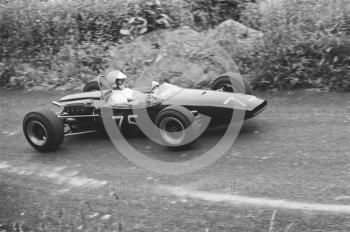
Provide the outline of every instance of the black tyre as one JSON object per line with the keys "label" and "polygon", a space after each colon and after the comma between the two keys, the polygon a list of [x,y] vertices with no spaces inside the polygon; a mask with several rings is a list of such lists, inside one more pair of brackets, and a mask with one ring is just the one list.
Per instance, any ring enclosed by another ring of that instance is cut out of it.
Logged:
{"label": "black tyre", "polygon": [[97,81],[92,81],[88,82],[85,86],[84,85],[83,92],[98,91],[100,90],[100,88]]}
{"label": "black tyre", "polygon": [[161,140],[164,145],[170,148],[182,148],[187,147],[193,144],[196,140],[198,136],[198,130],[199,128],[194,116],[189,110],[184,107],[180,106],[169,106],[164,109],[160,112],[158,114],[155,121],[160,130],[159,135]]}
{"label": "black tyre", "polygon": [[28,142],[36,149],[41,152],[48,152],[56,150],[62,143],[64,139],[64,126],[62,121],[58,117],[55,113],[47,109],[42,108],[35,111],[29,113],[24,117],[23,124],[23,128],[24,134]]}
{"label": "black tyre", "polygon": [[212,83],[211,88],[213,90],[223,91],[226,92],[243,93],[248,95],[252,95],[252,89],[249,83],[246,79],[242,78],[241,75],[234,73],[228,73],[221,76],[220,76]]}

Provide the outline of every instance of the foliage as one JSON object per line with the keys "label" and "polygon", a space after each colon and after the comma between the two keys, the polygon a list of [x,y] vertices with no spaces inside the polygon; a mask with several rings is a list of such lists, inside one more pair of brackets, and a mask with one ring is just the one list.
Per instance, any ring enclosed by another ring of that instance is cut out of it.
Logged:
{"label": "foliage", "polygon": [[110,61],[110,52],[121,43],[129,42],[143,34],[165,28],[175,28],[182,24],[186,24],[201,29],[212,27],[228,18],[237,18],[240,10],[239,3],[249,0],[213,0],[209,1],[197,0],[193,1],[185,0],[172,0],[168,1],[150,0],[114,0],[18,0],[8,1],[2,0],[0,11],[0,86],[30,87],[40,85],[51,87],[69,82],[82,82],[103,70]]}
{"label": "foliage", "polygon": [[167,15],[171,13],[165,10],[162,6],[158,0],[154,2],[141,2],[138,4],[131,4],[129,10],[129,19],[125,18],[124,21],[123,26],[120,31],[119,31],[121,35],[135,37],[158,29],[165,28],[169,28],[176,27],[179,25]]}
{"label": "foliage", "polygon": [[135,39],[140,35],[165,28],[174,29],[181,25],[187,25],[198,30],[211,29],[227,19],[239,20],[248,26],[264,33],[264,43],[256,44],[253,54],[239,54],[237,62],[243,73],[254,79],[255,88],[298,88],[302,87],[319,88],[327,90],[350,90],[350,19],[350,4],[348,0],[274,0],[267,4],[262,0],[172,0],[166,1],[150,0],[28,0],[1,0],[0,5],[0,86],[30,87],[40,85],[51,87],[73,83],[77,85],[104,70],[112,58],[111,52],[120,45]]}
{"label": "foliage", "polygon": [[250,26],[264,32],[264,45],[256,48],[256,52],[249,57],[245,57],[246,72],[256,77],[256,88],[298,88],[302,87],[319,88],[326,90],[350,90],[350,36],[350,5],[347,0],[336,0],[332,1],[322,0],[312,0],[308,1],[294,0],[282,0],[270,5],[266,5],[250,4],[242,17],[245,23]]}
{"label": "foliage", "polygon": [[191,12],[192,20],[193,25],[200,29],[207,29],[212,28],[222,22],[228,19],[233,19],[239,21],[241,13],[244,9],[244,6],[248,3],[255,2],[255,0],[185,0],[188,4]]}
{"label": "foliage", "polygon": [[126,34],[128,38],[142,34],[133,24],[139,19],[144,20],[143,33],[162,28],[179,26],[172,18],[169,13],[177,8],[154,1],[134,0],[130,1],[94,0],[59,0],[55,1],[49,0],[45,1],[35,0],[14,0],[1,3],[0,14],[0,87],[8,84],[16,86],[31,85],[37,82],[29,75],[20,75],[29,72],[20,70],[24,67],[39,70],[46,74],[55,75],[61,80],[57,83],[63,83],[70,78],[85,78],[86,73],[96,74],[108,64],[109,49],[118,45],[125,37],[126,28],[131,25],[133,30]]}

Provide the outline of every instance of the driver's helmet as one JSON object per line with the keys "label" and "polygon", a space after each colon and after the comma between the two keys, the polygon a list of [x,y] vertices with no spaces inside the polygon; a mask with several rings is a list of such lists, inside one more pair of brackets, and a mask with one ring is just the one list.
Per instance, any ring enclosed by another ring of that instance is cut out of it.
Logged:
{"label": "driver's helmet", "polygon": [[125,74],[118,70],[112,70],[114,71],[110,71],[107,75],[107,80],[111,83],[115,83],[115,89],[124,89],[125,85],[125,83],[127,76]]}

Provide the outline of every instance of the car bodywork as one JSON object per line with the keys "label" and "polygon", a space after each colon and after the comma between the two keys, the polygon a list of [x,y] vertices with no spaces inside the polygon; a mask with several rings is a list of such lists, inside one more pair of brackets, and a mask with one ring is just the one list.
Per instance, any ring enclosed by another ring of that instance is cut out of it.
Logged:
{"label": "car bodywork", "polygon": [[[137,127],[152,140],[167,147],[176,148],[184,148],[194,143],[201,134],[208,128],[223,125],[227,126],[254,117],[265,109],[267,102],[252,95],[252,91],[247,81],[236,75],[223,75],[219,77],[212,83],[211,90],[182,88],[173,84],[153,82],[151,87],[130,89],[118,86],[119,80],[117,75],[99,75],[96,81],[91,81],[86,84],[82,93],[71,94],[63,97],[58,101],[52,103],[60,108],[60,112],[56,113],[46,108],[40,108],[26,114],[23,120],[23,131],[28,142],[36,149],[41,152],[48,152],[53,151],[61,145],[66,136],[105,131],[109,134],[119,127],[122,132],[133,126]],[[120,71],[110,73],[120,73]],[[238,126],[235,131],[239,130]]]}
{"label": "car bodywork", "polygon": [[[196,118],[201,115],[205,115],[211,117],[209,127],[214,127],[222,125],[229,124],[234,110],[245,111],[244,119],[252,118],[264,110],[267,104],[266,100],[261,99],[251,95],[247,95],[239,93],[232,93],[219,91],[181,88],[173,85],[167,84],[167,86],[179,88],[179,91],[165,98],[160,98],[143,105],[139,106],[146,109],[153,123],[158,113],[169,106],[175,105],[182,106],[189,110]],[[58,117],[62,120],[67,129],[64,135],[71,135],[94,132],[102,129],[103,127],[101,112],[101,107],[109,107],[104,99],[104,91],[91,91],[64,96],[57,102],[53,103],[63,109],[58,113]],[[137,123],[135,119],[137,116],[133,110],[133,105],[124,105],[119,107],[113,107],[113,117],[120,128],[131,125],[136,125]],[[152,93],[145,91],[145,95],[148,96]]]}

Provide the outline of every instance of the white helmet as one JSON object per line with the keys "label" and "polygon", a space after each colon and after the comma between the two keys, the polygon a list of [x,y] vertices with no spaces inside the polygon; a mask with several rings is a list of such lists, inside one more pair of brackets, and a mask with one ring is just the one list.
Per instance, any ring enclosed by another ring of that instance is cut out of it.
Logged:
{"label": "white helmet", "polygon": [[118,70],[112,70],[114,71],[110,71],[107,75],[107,78],[108,82],[115,84],[116,88],[119,89],[125,88],[124,87],[124,86],[127,76],[125,74]]}

